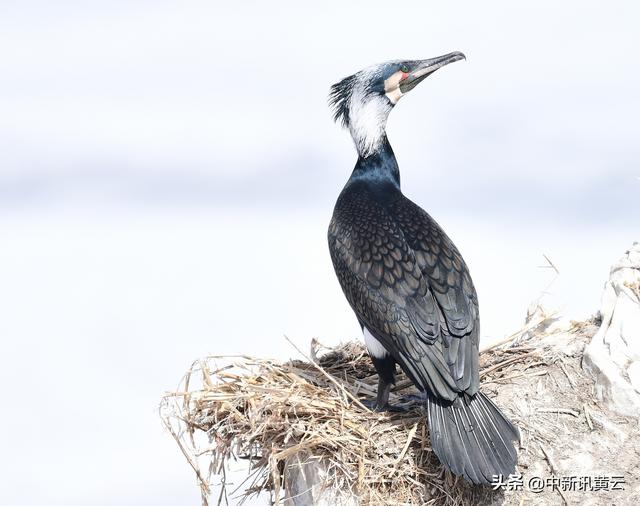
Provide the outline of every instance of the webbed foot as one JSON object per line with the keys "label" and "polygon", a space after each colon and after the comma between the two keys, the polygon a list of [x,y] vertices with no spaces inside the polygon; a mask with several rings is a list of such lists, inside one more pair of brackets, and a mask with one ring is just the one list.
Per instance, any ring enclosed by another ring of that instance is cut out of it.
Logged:
{"label": "webbed foot", "polygon": [[423,404],[427,399],[427,394],[422,392],[417,394],[408,394],[400,397],[399,399],[402,404]]}
{"label": "webbed foot", "polygon": [[359,401],[366,407],[372,411],[377,412],[390,412],[403,413],[408,411],[408,408],[403,406],[398,405],[394,405],[387,403],[383,406],[379,406],[376,400],[363,399]]}

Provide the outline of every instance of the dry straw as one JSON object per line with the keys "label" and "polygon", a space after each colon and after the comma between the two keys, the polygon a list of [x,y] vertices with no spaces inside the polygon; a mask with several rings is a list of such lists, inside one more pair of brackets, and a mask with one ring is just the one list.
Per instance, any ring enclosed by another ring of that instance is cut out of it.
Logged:
{"label": "dry straw", "polygon": [[[338,502],[368,504],[422,504],[445,505],[476,504],[496,497],[490,487],[474,487],[444,471],[431,450],[427,426],[419,405],[407,404],[407,413],[374,413],[365,408],[357,399],[374,397],[378,378],[363,347],[351,342],[334,349],[325,349],[314,340],[309,358],[282,363],[245,356],[211,357],[195,362],[183,378],[178,391],[165,394],[161,404],[162,419],[196,474],[202,493],[203,504],[236,504],[252,494],[268,490],[274,503],[281,504],[294,488],[293,481],[302,461],[320,463],[328,493]],[[546,367],[554,360],[545,346],[532,346],[528,337],[540,321],[536,321],[503,343],[481,353],[481,381],[485,384],[520,379],[527,382],[546,373]],[[247,480],[232,486],[226,483],[226,464],[232,459],[246,459],[251,470]],[[389,401],[398,404],[403,396],[416,390],[401,373]],[[505,412],[519,422],[513,409],[499,401]]]}

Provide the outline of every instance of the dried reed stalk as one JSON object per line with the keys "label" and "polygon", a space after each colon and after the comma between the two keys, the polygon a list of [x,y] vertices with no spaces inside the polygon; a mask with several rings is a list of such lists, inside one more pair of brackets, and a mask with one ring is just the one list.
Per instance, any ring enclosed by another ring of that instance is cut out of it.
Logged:
{"label": "dried reed stalk", "polygon": [[[247,480],[231,494],[235,502],[261,491],[269,491],[275,504],[282,502],[290,475],[290,466],[312,459],[322,464],[334,497],[348,499],[356,498],[360,504],[416,504],[459,505],[479,502],[490,498],[491,490],[471,486],[443,471],[430,446],[427,427],[420,406],[408,404],[406,413],[374,413],[363,407],[358,398],[374,396],[378,378],[361,344],[349,343],[328,351],[318,359],[320,344],[314,343],[310,359],[283,363],[244,356],[227,357],[213,356],[194,362],[176,391],[165,394],[160,408],[163,421],[193,469],[201,488],[203,505],[209,504],[213,478],[224,475],[225,464],[231,459],[248,459],[252,471]],[[540,374],[539,370],[523,372],[531,368],[538,369],[547,363],[544,350],[520,345],[512,350],[493,346],[481,354],[483,382],[495,382],[503,378]],[[416,392],[410,381],[400,373],[390,402],[401,403],[400,396]],[[219,482],[218,504],[228,498],[227,485],[224,479]]]}

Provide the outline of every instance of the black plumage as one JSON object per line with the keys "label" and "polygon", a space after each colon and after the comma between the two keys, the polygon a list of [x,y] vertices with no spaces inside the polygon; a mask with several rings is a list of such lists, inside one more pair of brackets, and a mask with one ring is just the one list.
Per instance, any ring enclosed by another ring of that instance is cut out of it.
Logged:
{"label": "black plumage", "polygon": [[477,296],[467,267],[457,248],[432,217],[401,193],[398,165],[384,129],[366,123],[354,115],[369,106],[378,114],[370,115],[384,120],[399,96],[393,86],[412,74],[407,69],[424,69],[424,61],[432,65],[435,60],[392,62],[356,74],[333,86],[331,98],[338,118],[350,129],[359,153],[357,164],[336,203],[328,234],[330,253],[339,282],[363,329],[383,347],[371,355],[379,376],[379,387],[375,408],[388,409],[388,395],[397,363],[418,388],[424,392],[433,449],[442,463],[453,472],[475,483],[490,483],[494,475],[514,473],[517,457],[513,442],[519,441],[519,432],[491,401],[479,391],[478,350],[479,338],[479,317]]}

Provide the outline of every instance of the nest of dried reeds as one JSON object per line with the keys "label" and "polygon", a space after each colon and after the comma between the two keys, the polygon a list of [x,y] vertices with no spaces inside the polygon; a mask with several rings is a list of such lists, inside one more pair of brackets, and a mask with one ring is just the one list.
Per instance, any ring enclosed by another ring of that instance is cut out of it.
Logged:
{"label": "nest of dried reeds", "polygon": [[[196,473],[202,492],[203,504],[237,502],[252,494],[268,490],[274,503],[292,501],[292,480],[298,479],[301,462],[320,465],[328,491],[336,504],[417,504],[456,505],[488,502],[498,494],[489,487],[474,487],[444,471],[430,447],[427,425],[420,406],[408,404],[406,413],[374,413],[364,407],[358,399],[375,397],[377,377],[365,349],[360,344],[350,343],[328,350],[314,342],[308,358],[281,363],[246,356],[226,357],[209,357],[195,362],[186,374],[177,391],[166,394],[161,403],[161,417]],[[481,354],[481,383],[498,383],[520,378],[526,382],[545,373],[544,368],[553,361],[548,348],[526,342],[539,320],[513,337],[518,345],[492,347]],[[226,484],[225,475],[227,461],[245,458],[251,471],[246,481],[234,491]],[[402,396],[416,391],[406,376],[399,374],[389,402],[399,403]],[[505,403],[497,400],[508,416],[519,418]],[[209,497],[215,484],[216,497]],[[496,392],[485,388],[490,397]]]}

